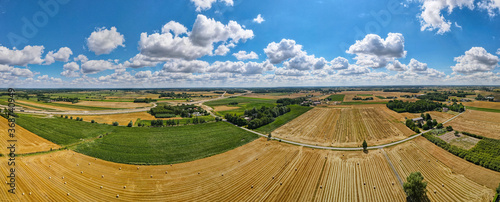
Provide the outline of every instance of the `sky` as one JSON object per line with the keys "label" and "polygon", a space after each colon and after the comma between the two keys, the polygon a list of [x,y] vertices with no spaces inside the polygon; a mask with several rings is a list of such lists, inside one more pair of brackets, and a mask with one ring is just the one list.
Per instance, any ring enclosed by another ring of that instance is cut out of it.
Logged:
{"label": "sky", "polygon": [[123,0],[50,0],[28,1],[0,0],[0,87],[27,88],[159,88],[182,87],[273,87],[296,86],[358,86],[381,85],[500,85],[500,0],[360,0],[352,1],[330,0],[174,0],[161,1],[145,0],[141,1]]}

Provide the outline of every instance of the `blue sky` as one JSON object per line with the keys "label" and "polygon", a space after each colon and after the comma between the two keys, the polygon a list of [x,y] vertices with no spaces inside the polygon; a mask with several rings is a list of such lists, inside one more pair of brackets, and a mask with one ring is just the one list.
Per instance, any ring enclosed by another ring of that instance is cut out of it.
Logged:
{"label": "blue sky", "polygon": [[[229,86],[241,87],[264,86],[314,86],[466,84],[500,85],[499,63],[500,43],[500,2],[496,0],[452,0],[374,1],[370,0],[348,1],[319,0],[315,1],[203,0],[149,1],[93,1],[59,0],[22,1],[4,0],[0,2],[0,74],[2,87],[186,87]],[[232,55],[244,50],[243,57],[239,58]],[[255,52],[258,58],[248,53]]]}

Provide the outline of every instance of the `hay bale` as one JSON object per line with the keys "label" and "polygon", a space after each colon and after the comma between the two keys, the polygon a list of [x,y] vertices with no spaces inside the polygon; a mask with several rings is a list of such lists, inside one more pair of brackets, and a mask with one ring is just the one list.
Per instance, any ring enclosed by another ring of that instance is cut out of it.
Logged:
{"label": "hay bale", "polygon": [[376,189],[375,185],[374,188],[375,189]]}
{"label": "hay bale", "polygon": [[103,189],[103,186],[100,186],[100,189]]}
{"label": "hay bale", "polygon": [[81,174],[83,174],[83,171],[81,171]]}
{"label": "hay bale", "polygon": [[253,188],[253,185],[251,185],[251,188]]}
{"label": "hay bale", "polygon": [[442,187],[444,187],[444,184],[442,184]]}
{"label": "hay bale", "polygon": [[152,176],[154,175],[150,175],[150,178],[154,177]]}
{"label": "hay bale", "polygon": [[33,194],[31,193],[33,192],[29,192],[29,195]]}
{"label": "hay bale", "polygon": [[91,165],[91,163],[88,163],[88,165]]}
{"label": "hay bale", "polygon": [[120,170],[123,168],[119,167],[119,171]]}
{"label": "hay bale", "polygon": [[101,175],[101,178],[104,178],[104,175]]}
{"label": "hay bale", "polygon": [[320,189],[322,189],[322,185],[320,185]]}
{"label": "hay bale", "polygon": [[137,170],[139,170],[139,167],[137,167]]}
{"label": "hay bale", "polygon": [[51,177],[48,178],[51,179]]}
{"label": "hay bale", "polygon": [[67,182],[64,182],[64,184],[67,184]]}
{"label": "hay bale", "polygon": [[51,165],[48,166],[51,167]]}
{"label": "hay bale", "polygon": [[273,175],[272,179],[276,178],[274,177]]}
{"label": "hay bale", "polygon": [[366,185],[366,182],[363,182],[363,185]]}
{"label": "hay bale", "polygon": [[165,174],[168,174],[168,171],[165,171]]}
{"label": "hay bale", "polygon": [[117,193],[116,198],[119,198],[119,195]]}
{"label": "hay bale", "polygon": [[67,193],[67,196],[70,196],[70,193]]}
{"label": "hay bale", "polygon": [[127,186],[123,186],[124,190],[126,187]]}
{"label": "hay bale", "polygon": [[62,179],[64,179],[64,176],[62,176]]}
{"label": "hay bale", "polygon": [[280,185],[282,185],[282,182],[280,182]]}
{"label": "hay bale", "polygon": [[221,176],[224,176],[223,172]]}

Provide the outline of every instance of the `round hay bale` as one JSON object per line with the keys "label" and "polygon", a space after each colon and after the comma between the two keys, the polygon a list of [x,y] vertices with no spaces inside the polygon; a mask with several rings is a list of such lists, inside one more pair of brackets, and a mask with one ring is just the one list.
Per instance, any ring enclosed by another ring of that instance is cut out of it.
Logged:
{"label": "round hay bale", "polygon": [[123,186],[124,190],[126,187],[127,186]]}
{"label": "round hay bale", "polygon": [[103,186],[100,186],[100,189],[103,189]]}
{"label": "round hay bale", "polygon": [[394,185],[394,182],[392,182],[392,185]]}
{"label": "round hay bale", "polygon": [[198,176],[200,173],[201,172],[198,172]]}
{"label": "round hay bale", "polygon": [[101,178],[104,178],[104,175],[101,175]]}
{"label": "round hay bale", "polygon": [[119,195],[117,193],[116,198],[119,198]]}
{"label": "round hay bale", "polygon": [[120,170],[123,168],[119,167],[119,171]]}
{"label": "round hay bale", "polygon": [[168,171],[165,171],[165,174],[168,174]]}
{"label": "round hay bale", "polygon": [[31,193],[33,192],[29,192],[29,195],[33,194]]}
{"label": "round hay bale", "polygon": [[79,164],[76,165],[79,166]]}
{"label": "round hay bale", "polygon": [[295,171],[297,171],[297,168],[295,168]]}
{"label": "round hay bale", "polygon": [[221,176],[224,176],[223,172]]}
{"label": "round hay bale", "polygon": [[434,190],[434,194],[435,193],[438,191]]}
{"label": "round hay bale", "polygon": [[253,188],[253,185],[251,185],[251,188]]}
{"label": "round hay bale", "polygon": [[51,167],[51,165],[48,166]]}
{"label": "round hay bale", "polygon": [[274,177],[273,175],[272,179],[276,178]]}
{"label": "round hay bale", "polygon": [[139,167],[137,167],[137,170],[139,170]]}
{"label": "round hay bale", "polygon": [[444,187],[444,184],[442,184],[442,187]]}
{"label": "round hay bale", "polygon": [[366,182],[363,182],[363,185],[366,185]]}
{"label": "round hay bale", "polygon": [[64,179],[64,176],[62,176],[62,179]]}
{"label": "round hay bale", "polygon": [[88,165],[91,165],[91,163],[88,163]]}
{"label": "round hay bale", "polygon": [[67,182],[64,182],[64,184],[67,184]]}
{"label": "round hay bale", "polygon": [[375,185],[374,188],[375,189],[376,189]]}
{"label": "round hay bale", "polygon": [[282,185],[282,182],[280,182],[280,185]]}
{"label": "round hay bale", "polygon": [[81,174],[83,174],[83,171],[81,171]]}
{"label": "round hay bale", "polygon": [[22,194],[23,195],[25,195],[24,191]]}
{"label": "round hay bale", "polygon": [[70,196],[70,193],[67,193],[67,196]]}
{"label": "round hay bale", "polygon": [[322,185],[320,185],[320,189],[322,189]]}
{"label": "round hay bale", "polygon": [[51,177],[48,178],[51,179]]}
{"label": "round hay bale", "polygon": [[153,178],[153,175],[150,175],[150,178]]}

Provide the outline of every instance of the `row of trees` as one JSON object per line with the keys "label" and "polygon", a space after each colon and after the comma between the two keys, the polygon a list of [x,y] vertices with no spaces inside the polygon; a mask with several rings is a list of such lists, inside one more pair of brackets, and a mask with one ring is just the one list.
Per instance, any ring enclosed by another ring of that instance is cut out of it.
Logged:
{"label": "row of trees", "polygon": [[485,138],[484,136],[471,150],[466,150],[450,144],[439,138],[429,133],[423,134],[423,136],[438,146],[448,151],[453,154],[462,158],[477,165],[480,165],[486,168],[496,171],[500,171],[500,140]]}
{"label": "row of trees", "polygon": [[[248,129],[255,129],[273,122],[275,118],[284,114],[290,112],[290,108],[286,106],[280,106],[270,107],[262,106],[260,109],[254,108],[250,110],[245,110],[244,116],[239,116],[235,114],[231,114],[229,113],[224,116],[225,119],[230,122],[239,126],[243,126],[248,125]],[[246,120],[250,118],[250,121]]]}
{"label": "row of trees", "polygon": [[360,97],[355,97],[351,100],[373,100],[373,97],[362,98]]}
{"label": "row of trees", "polygon": [[276,101],[277,103],[281,105],[285,105],[300,104],[304,101],[308,100],[307,99],[306,97],[300,97],[298,98],[281,98]]}
{"label": "row of trees", "polygon": [[179,106],[161,105],[159,105],[154,108],[150,109],[148,112],[157,118],[166,118],[173,117],[170,115],[179,115],[182,117],[190,117],[193,113],[197,112],[201,115],[209,115],[209,113],[205,110],[200,107],[193,105],[187,105],[183,104]]}
{"label": "row of trees", "polygon": [[177,94],[174,92],[163,92],[165,93],[160,93],[160,98],[164,97],[179,98],[187,98],[191,97],[191,94],[188,94],[184,92],[182,93],[177,93]]}
{"label": "row of trees", "polygon": [[442,108],[443,104],[435,102],[433,102],[429,100],[418,100],[415,102],[404,101],[398,100],[390,100],[386,105],[389,109],[393,110],[399,113],[405,112],[416,113],[420,113],[428,111],[433,111]]}
{"label": "row of trees", "polygon": [[484,96],[480,94],[479,93],[475,99],[477,100],[484,101],[492,101],[495,99],[492,99],[493,95],[486,96],[490,99],[488,99]]}
{"label": "row of trees", "polygon": [[441,93],[438,92],[434,93],[426,93],[428,94],[418,96],[417,98],[420,99],[425,100],[423,99],[438,101],[446,101],[448,99],[448,95],[444,93]]}
{"label": "row of trees", "polygon": [[158,100],[150,98],[146,98],[144,99],[136,99],[135,98],[134,103],[148,103],[155,102]]}

